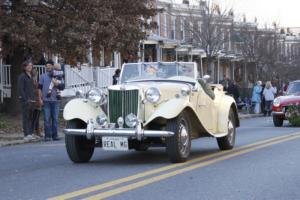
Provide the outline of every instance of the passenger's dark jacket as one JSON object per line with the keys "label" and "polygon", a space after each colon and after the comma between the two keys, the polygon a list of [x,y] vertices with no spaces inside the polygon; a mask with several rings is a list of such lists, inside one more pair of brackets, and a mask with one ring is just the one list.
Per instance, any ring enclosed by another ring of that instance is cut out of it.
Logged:
{"label": "passenger's dark jacket", "polygon": [[18,80],[18,97],[21,102],[25,103],[29,101],[34,101],[35,99],[35,87],[33,79],[24,72],[23,73],[19,75]]}

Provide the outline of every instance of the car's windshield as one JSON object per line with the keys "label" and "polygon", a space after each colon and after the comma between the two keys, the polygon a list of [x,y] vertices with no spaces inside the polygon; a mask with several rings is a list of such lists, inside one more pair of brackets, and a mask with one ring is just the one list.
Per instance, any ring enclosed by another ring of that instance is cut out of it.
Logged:
{"label": "car's windshield", "polygon": [[290,83],[289,87],[288,85],[288,90],[287,94],[290,95],[299,93],[298,94],[300,93],[300,82],[292,82],[294,83]]}
{"label": "car's windshield", "polygon": [[141,80],[159,80],[170,79],[178,77],[183,77],[196,78],[197,73],[195,70],[194,63],[185,63],[175,62],[173,63],[129,63],[124,65],[122,70],[121,77],[121,83],[122,83]]}

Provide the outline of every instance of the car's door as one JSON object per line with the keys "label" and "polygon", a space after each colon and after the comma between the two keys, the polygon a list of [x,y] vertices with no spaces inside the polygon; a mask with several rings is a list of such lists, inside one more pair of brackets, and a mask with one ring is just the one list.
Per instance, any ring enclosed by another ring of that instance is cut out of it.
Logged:
{"label": "car's door", "polygon": [[205,129],[206,129],[210,132],[215,133],[216,129],[216,118],[217,114],[216,113],[216,109],[214,105],[213,99],[209,96],[206,93],[202,87],[200,86],[198,91],[197,106],[197,114],[203,125]]}

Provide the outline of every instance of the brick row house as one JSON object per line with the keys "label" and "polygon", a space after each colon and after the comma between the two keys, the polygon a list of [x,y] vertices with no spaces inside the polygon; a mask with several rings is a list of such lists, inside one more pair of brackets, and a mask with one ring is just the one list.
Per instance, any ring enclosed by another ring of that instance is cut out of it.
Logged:
{"label": "brick row house", "polygon": [[[159,13],[154,17],[151,20],[157,23],[157,28],[147,32],[148,38],[141,42],[140,61],[190,61],[197,62],[200,74],[198,75],[211,74],[216,84],[226,78],[234,80],[243,88],[252,88],[253,85],[259,78],[268,80],[268,71],[279,62],[296,62],[300,54],[300,36],[280,33],[280,29],[275,26],[267,28],[263,28],[259,27],[257,21],[249,22],[244,19],[240,21],[235,21],[233,11],[228,11],[223,15],[218,9],[211,24],[218,27],[214,29],[221,31],[217,38],[220,41],[215,42],[211,46],[203,44],[201,34],[206,31],[207,27],[205,16],[207,16],[207,1],[199,1],[199,5],[192,5],[186,0],[181,3],[168,2],[159,0],[155,2],[157,7],[163,9],[163,12]],[[211,59],[212,67],[209,67],[209,59]],[[208,48],[215,48],[213,51]],[[214,8],[219,9],[216,5]],[[263,73],[267,75],[262,76]]]}

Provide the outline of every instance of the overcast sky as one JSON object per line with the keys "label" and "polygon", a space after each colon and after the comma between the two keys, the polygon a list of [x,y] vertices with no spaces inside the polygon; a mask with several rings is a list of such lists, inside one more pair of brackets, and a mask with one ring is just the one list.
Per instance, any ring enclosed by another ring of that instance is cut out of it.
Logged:
{"label": "overcast sky", "polygon": [[242,15],[242,13],[245,13],[248,21],[253,21],[256,16],[260,25],[265,23],[270,24],[274,21],[278,22],[280,26],[289,27],[300,27],[300,0],[217,0],[221,2],[225,2],[230,5],[234,8],[236,14]]}
{"label": "overcast sky", "polygon": [[[282,27],[300,27],[300,0],[213,0],[217,2],[221,2],[221,4],[226,4],[226,7],[233,7],[235,11],[235,15],[241,17],[244,12],[248,21],[254,21],[254,18],[257,17],[259,23],[262,27],[266,23],[270,26],[275,20]],[[182,0],[174,0],[177,2],[182,2]]]}

